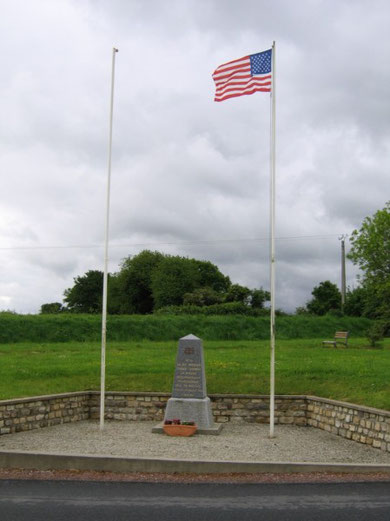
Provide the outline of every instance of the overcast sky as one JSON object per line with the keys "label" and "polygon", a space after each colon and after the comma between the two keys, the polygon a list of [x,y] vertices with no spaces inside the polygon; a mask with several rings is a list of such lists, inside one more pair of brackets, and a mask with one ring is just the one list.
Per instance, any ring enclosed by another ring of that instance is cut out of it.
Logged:
{"label": "overcast sky", "polygon": [[[277,115],[276,194],[276,307],[291,311],[309,301],[313,287],[326,279],[340,285],[340,235],[349,234],[390,199],[390,3],[386,0],[14,0],[0,0],[0,108],[0,154],[1,176],[0,205],[0,309],[35,314],[43,303],[62,301],[64,290],[73,285],[73,278],[91,269],[103,269],[103,255],[112,46],[117,46],[111,189],[109,271],[117,272],[121,259],[147,249],[210,260],[234,281],[248,286],[269,288],[269,201],[270,97],[266,92],[215,103],[212,73],[222,63],[270,48],[276,40]],[[356,268],[347,260],[347,285],[356,286]]]}

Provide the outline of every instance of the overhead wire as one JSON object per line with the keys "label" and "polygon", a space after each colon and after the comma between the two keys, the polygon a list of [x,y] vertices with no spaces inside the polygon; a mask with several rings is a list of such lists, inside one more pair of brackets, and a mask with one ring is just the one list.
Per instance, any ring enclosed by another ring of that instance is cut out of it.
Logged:
{"label": "overhead wire", "polygon": [[[241,242],[259,242],[270,241],[269,237],[262,237],[258,238],[242,238],[220,239],[181,241],[152,242],[130,243],[114,243],[110,244],[110,248],[131,248],[138,247],[190,245],[201,244],[213,244]],[[50,245],[8,246],[0,247],[0,251],[32,250],[67,249],[88,249],[103,248],[105,244],[70,245]],[[279,241],[298,240],[306,239],[310,240],[331,239],[338,238],[341,234],[329,234],[327,235],[311,235],[275,237],[275,240]]]}

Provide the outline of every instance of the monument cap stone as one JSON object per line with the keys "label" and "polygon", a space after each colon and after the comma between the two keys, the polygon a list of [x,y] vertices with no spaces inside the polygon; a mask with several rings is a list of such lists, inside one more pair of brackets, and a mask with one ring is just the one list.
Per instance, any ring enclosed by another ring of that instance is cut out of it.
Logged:
{"label": "monument cap stone", "polygon": [[181,340],[196,340],[200,341],[200,338],[192,334],[190,334],[185,336],[180,339],[179,338],[179,342]]}

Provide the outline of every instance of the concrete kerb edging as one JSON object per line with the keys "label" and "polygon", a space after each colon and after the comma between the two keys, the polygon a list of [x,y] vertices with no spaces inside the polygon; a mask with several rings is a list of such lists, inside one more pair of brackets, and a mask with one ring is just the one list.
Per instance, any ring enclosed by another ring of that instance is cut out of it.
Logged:
{"label": "concrete kerb edging", "polygon": [[223,461],[201,461],[166,459],[132,458],[126,458],[100,455],[96,456],[32,453],[12,451],[0,451],[0,468],[7,469],[101,471],[121,473],[132,473],[136,472],[151,473],[183,473],[206,474],[247,473],[251,474],[260,473],[365,473],[383,473],[390,474],[390,464],[353,464],[335,463],[329,464],[312,462],[308,463],[282,462],[245,462]]}

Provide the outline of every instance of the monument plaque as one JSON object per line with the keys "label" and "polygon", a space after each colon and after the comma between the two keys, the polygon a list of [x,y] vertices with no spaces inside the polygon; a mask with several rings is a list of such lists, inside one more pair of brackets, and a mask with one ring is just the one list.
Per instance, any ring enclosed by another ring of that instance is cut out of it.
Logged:
{"label": "monument plaque", "polygon": [[[206,391],[206,383],[202,341],[197,337],[193,335],[189,335],[180,339],[177,352],[174,381],[173,385],[172,396],[168,401],[165,413],[164,420],[177,418],[183,421],[195,421],[198,428],[197,432],[201,434],[219,434],[222,424],[215,425],[211,408],[211,403]],[[151,430],[154,432],[163,432],[162,425],[159,425]]]}
{"label": "monument plaque", "polygon": [[179,344],[176,361],[175,374],[172,395],[173,398],[206,398],[206,392],[205,375],[202,344],[200,339],[192,335],[190,335],[179,340]]}

